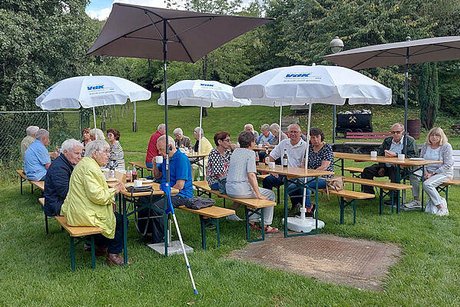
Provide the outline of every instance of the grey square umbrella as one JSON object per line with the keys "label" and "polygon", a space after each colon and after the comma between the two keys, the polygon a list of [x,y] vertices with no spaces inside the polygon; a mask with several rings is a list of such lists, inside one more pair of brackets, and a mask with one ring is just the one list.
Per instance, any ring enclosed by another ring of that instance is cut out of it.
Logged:
{"label": "grey square umbrella", "polygon": [[408,93],[408,65],[418,63],[442,61],[460,59],[460,36],[450,36],[446,37],[438,37],[414,40],[407,39],[407,41],[369,46],[345,51],[330,55],[325,56],[324,58],[336,64],[356,70],[370,68],[391,66],[392,65],[405,65],[405,104],[404,123],[407,128]]}
{"label": "grey square umbrella", "polygon": [[[187,11],[174,10],[127,4],[115,3],[109,16],[99,36],[87,54],[92,55],[100,55],[156,59],[162,59],[164,63],[164,86],[165,92],[164,99],[168,102],[167,91],[167,60],[194,62],[225,43],[249,31],[258,26],[268,23],[271,19],[222,15]],[[168,209],[172,214],[180,241],[195,294],[199,293],[197,292],[173,208],[171,205]],[[169,161],[168,157],[169,149],[166,145],[166,160],[167,186],[169,186]],[[168,135],[168,104],[165,103],[165,115],[166,135]],[[165,239],[165,254],[167,254],[167,244]],[[170,190],[166,188],[164,192],[168,195]]]}

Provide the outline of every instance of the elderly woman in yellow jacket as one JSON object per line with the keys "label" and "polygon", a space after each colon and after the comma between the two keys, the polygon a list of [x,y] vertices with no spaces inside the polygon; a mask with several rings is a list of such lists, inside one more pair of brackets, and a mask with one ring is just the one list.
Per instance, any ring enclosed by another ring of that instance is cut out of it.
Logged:
{"label": "elderly woman in yellow jacket", "polygon": [[106,260],[109,265],[123,265],[123,259],[120,255],[123,245],[123,241],[122,220],[120,214],[114,215],[113,204],[115,194],[124,188],[122,183],[118,183],[114,188],[109,188],[106,182],[105,177],[101,170],[101,166],[106,165],[108,161],[110,152],[110,146],[105,140],[95,140],[87,145],[85,149],[85,157],[77,164],[72,173],[69,184],[69,191],[61,209],[61,214],[65,216],[69,225],[74,226],[97,226],[103,229],[102,235],[97,235],[95,239],[98,247],[97,253],[101,256],[107,248]]}

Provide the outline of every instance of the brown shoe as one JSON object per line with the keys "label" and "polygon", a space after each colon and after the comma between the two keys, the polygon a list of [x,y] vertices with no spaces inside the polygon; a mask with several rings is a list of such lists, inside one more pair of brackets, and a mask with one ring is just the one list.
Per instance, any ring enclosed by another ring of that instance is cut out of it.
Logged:
{"label": "brown shoe", "polygon": [[114,254],[108,253],[106,257],[106,261],[108,265],[112,265],[121,266],[124,264],[123,257],[120,256],[120,254]]}

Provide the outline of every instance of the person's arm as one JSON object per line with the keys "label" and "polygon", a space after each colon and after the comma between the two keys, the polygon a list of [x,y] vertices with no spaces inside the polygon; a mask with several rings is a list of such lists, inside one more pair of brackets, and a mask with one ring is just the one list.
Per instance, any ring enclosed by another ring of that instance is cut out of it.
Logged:
{"label": "person's arm", "polygon": [[451,169],[454,163],[453,154],[453,150],[451,144],[447,143],[441,147],[441,151],[442,158],[441,156],[443,163],[439,166],[440,167],[433,172],[437,174],[442,174]]}
{"label": "person's arm", "polygon": [[[104,206],[105,205],[111,205],[114,196],[118,189],[116,188],[109,188],[101,184],[100,180],[98,180],[99,174],[95,173],[95,170],[91,170],[87,175],[86,173],[84,180],[82,180],[86,194],[86,195],[93,203]],[[100,176],[104,176],[101,173]]]}
{"label": "person's arm", "polygon": [[160,179],[162,177],[162,173],[159,168],[162,164],[157,165],[156,161],[154,159],[153,162],[153,174],[156,179]]}
{"label": "person's arm", "polygon": [[47,163],[44,165],[46,170],[47,169],[50,167],[51,163]]}
{"label": "person's arm", "polygon": [[269,199],[267,198],[261,194],[260,193],[258,185],[256,173],[251,172],[249,173],[248,174],[248,179],[249,183],[255,194],[258,199]]}
{"label": "person's arm", "polygon": [[387,140],[389,138],[385,139],[384,140],[380,146],[379,147],[377,151],[378,152],[378,156],[383,156],[385,155],[385,151],[387,148],[387,144],[386,146]]}
{"label": "person's arm", "polygon": [[[407,149],[406,158],[409,158],[418,157],[418,151],[417,149],[415,140],[412,138],[408,138],[407,143]],[[404,149],[403,152],[404,154]]]}
{"label": "person's arm", "polygon": [[328,144],[324,144],[324,146],[321,153],[322,162],[320,166],[316,169],[319,170],[323,170],[325,171],[331,164],[333,160],[333,155],[332,146],[331,146]]}
{"label": "person's arm", "polygon": [[178,189],[179,191],[183,189],[185,184],[185,180],[177,180],[175,185],[172,187]]}

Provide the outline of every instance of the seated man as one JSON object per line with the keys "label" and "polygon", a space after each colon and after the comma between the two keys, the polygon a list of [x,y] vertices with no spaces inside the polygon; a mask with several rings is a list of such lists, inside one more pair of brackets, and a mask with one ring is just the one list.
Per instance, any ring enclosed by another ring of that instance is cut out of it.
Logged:
{"label": "seated man", "polygon": [[249,123],[244,125],[244,130],[242,131],[245,131],[253,133],[254,136],[257,141],[258,136],[259,138],[259,134],[258,132],[254,130],[254,128],[252,124]]}
{"label": "seated man", "polygon": [[39,129],[39,127],[37,126],[28,126],[26,130],[26,135],[21,142],[21,157],[24,158],[24,156],[25,152],[32,142],[33,143],[35,140],[35,134]]}
{"label": "seated man", "polygon": [[[166,158],[166,140],[168,143],[169,155],[170,184],[171,188],[179,189],[179,194],[171,196],[173,206],[177,207],[184,203],[184,199],[193,197],[192,176],[191,166],[189,160],[185,154],[175,148],[174,138],[164,135],[157,140],[157,148],[160,155]],[[153,221],[153,229],[152,238],[154,243],[164,242],[164,227],[163,220],[159,218],[155,218]],[[167,179],[166,168],[166,163],[157,164],[155,160],[154,163],[153,172],[156,179],[161,179],[161,183],[165,183]],[[163,196],[161,199],[155,202],[152,206],[154,213],[157,217],[163,216],[165,209],[165,199]]]}
{"label": "seated man", "polygon": [[[273,149],[269,155],[269,160],[273,162],[282,157],[286,151],[288,157],[288,167],[304,167],[305,156],[307,144],[301,137],[301,130],[299,124],[292,124],[288,126],[288,136],[289,138],[282,141]],[[293,183],[290,183],[287,188],[288,193],[291,197],[293,211],[295,211],[299,208],[302,197],[299,198],[297,185]],[[284,183],[284,176],[270,175],[263,180],[263,187],[270,190],[274,187],[278,187]]]}
{"label": "seated man", "polygon": [[[211,144],[208,139],[204,136],[204,132],[202,128],[196,127],[193,133],[196,141],[193,147],[194,152],[196,152],[200,155],[209,155],[212,149],[213,149]],[[208,162],[208,157],[205,157],[203,160],[197,159],[191,161],[192,165],[192,176],[193,180],[199,180],[200,177],[204,177],[203,170],[203,162],[205,170]]]}
{"label": "seated man", "polygon": [[69,188],[69,183],[71,174],[75,165],[81,160],[82,156],[83,147],[82,143],[74,139],[68,139],[61,144],[61,153],[51,164],[45,176],[45,187],[44,192],[45,202],[44,211],[47,216],[51,216],[60,215],[61,207],[67,195]]}
{"label": "seated man", "polygon": [[151,168],[153,167],[153,161],[158,154],[157,146],[157,141],[159,137],[165,134],[166,130],[166,125],[164,124],[159,124],[156,131],[150,137],[146,153],[146,159],[145,161],[146,167]]}
{"label": "seated man", "polygon": [[[393,136],[385,138],[378,150],[378,155],[388,157],[396,157],[400,154],[406,152],[406,158],[417,157],[417,152],[415,139],[408,135],[404,136],[404,126],[398,122],[392,125],[390,132]],[[372,180],[375,177],[389,176],[391,182],[396,182],[396,166],[388,163],[377,163],[364,168],[360,178]],[[375,194],[373,187],[362,185],[362,192],[373,194]],[[404,137],[407,137],[407,152],[404,146]]]}
{"label": "seated man", "polygon": [[40,129],[35,133],[36,139],[28,148],[25,152],[24,157],[24,161],[23,166],[25,174],[29,180],[39,181],[43,180],[49,167],[51,163],[50,155],[46,146],[50,144],[49,133],[46,129]]}

